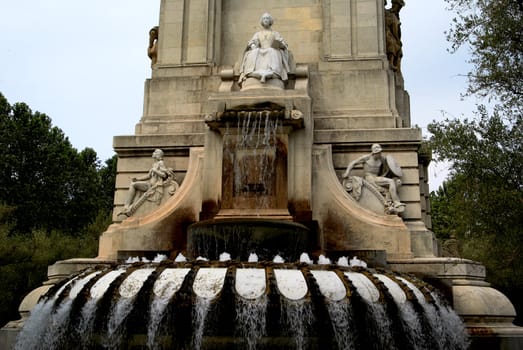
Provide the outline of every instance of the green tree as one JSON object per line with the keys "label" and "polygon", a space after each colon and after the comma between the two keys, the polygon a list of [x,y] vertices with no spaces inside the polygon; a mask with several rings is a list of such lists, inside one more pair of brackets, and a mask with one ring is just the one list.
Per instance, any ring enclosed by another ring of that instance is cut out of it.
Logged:
{"label": "green tree", "polygon": [[437,198],[435,210],[435,231],[442,238],[451,231],[464,237],[480,236],[495,232],[499,236],[519,236],[523,239],[523,178],[523,127],[522,123],[506,124],[499,115],[495,113],[491,116],[485,114],[477,121],[448,120],[429,124],[429,130],[432,134],[431,143],[437,159],[444,159],[452,161],[452,170],[449,180],[433,195]]}
{"label": "green tree", "polygon": [[450,10],[454,12],[456,16],[453,21],[447,37],[452,46],[452,52],[463,46],[469,46],[471,54],[472,71],[468,73],[469,82],[467,94],[475,94],[483,97],[494,98],[501,102],[505,108],[516,108],[521,113],[522,108],[521,100],[523,96],[523,6],[521,1],[511,0],[445,0],[449,5]]}
{"label": "green tree", "polygon": [[105,161],[105,165],[99,170],[100,183],[101,187],[100,187],[102,203],[101,202],[102,209],[106,212],[112,212],[113,208],[115,187],[117,168],[117,162],[118,158],[116,154],[110,158]]}
{"label": "green tree", "polygon": [[496,112],[489,117],[483,109],[483,115],[477,120],[448,120],[428,125],[432,134],[431,143],[437,158],[452,161],[452,170],[450,176],[443,186],[431,194],[434,232],[444,241],[448,239],[457,239],[462,257],[480,261],[487,267],[489,281],[508,295],[517,307],[519,316],[523,315],[523,233],[523,127],[522,122],[508,123]]}
{"label": "green tree", "polygon": [[50,117],[38,112],[33,113],[25,103],[18,103],[11,106],[1,93],[0,96],[0,190],[0,264],[0,326],[11,320],[18,319],[18,306],[27,293],[39,286],[46,280],[47,266],[57,261],[75,257],[96,257],[99,236],[111,222],[111,217],[116,171],[116,155],[109,159],[101,166],[95,151],[87,148],[79,152],[74,149],[67,138],[60,129],[52,125]]}
{"label": "green tree", "polygon": [[[4,96],[0,94],[0,147],[3,151],[0,155],[0,201],[14,208],[12,229],[19,233],[29,233],[37,227],[49,231],[58,230],[72,234],[79,234],[82,228],[95,219],[100,210],[111,211],[108,202],[113,200],[113,195],[109,193],[108,186],[114,186],[114,175],[111,179],[111,171],[115,171],[111,160],[107,164],[111,169],[101,167],[95,151],[87,148],[80,152],[73,148],[68,139],[58,127],[52,125],[51,119],[47,115],[37,112],[33,113],[25,103],[17,103],[11,106]],[[105,184],[101,181],[112,181]]]}
{"label": "green tree", "polygon": [[467,74],[469,83],[466,95],[487,98],[490,106],[479,105],[476,114],[467,119],[449,119],[429,124],[430,144],[436,159],[448,161],[451,165],[450,175],[444,185],[431,194],[434,232],[442,239],[457,239],[460,253],[463,257],[480,261],[485,264],[489,281],[507,295],[515,305],[519,316],[517,323],[521,324],[523,313],[523,137],[523,6],[520,0],[445,0],[456,14],[447,37],[454,51],[465,45],[470,49],[472,68]]}
{"label": "green tree", "polygon": [[8,227],[9,216],[13,214],[13,208],[0,204],[0,281],[0,327],[10,320],[19,319],[18,306],[25,296],[32,290],[40,286],[47,278],[47,266],[57,261],[75,257],[96,257],[99,233],[108,225],[108,217],[102,218],[85,228],[86,234],[79,236],[73,236],[56,231],[46,232],[37,229],[28,234],[18,234]]}

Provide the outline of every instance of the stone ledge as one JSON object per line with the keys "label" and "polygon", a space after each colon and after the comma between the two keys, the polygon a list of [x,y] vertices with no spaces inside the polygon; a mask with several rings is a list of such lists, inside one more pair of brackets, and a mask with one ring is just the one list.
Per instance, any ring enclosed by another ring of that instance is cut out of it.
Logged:
{"label": "stone ledge", "polygon": [[52,265],[48,266],[48,278],[51,280],[59,279],[68,277],[72,274],[83,270],[87,268],[102,265],[109,265],[115,262],[114,261],[92,258],[75,258],[56,262]]}
{"label": "stone ledge", "polygon": [[452,289],[453,303],[454,308],[457,313],[468,321],[469,319],[474,320],[481,319],[489,323],[496,322],[503,320],[508,323],[511,323],[516,315],[515,308],[506,296],[496,289],[483,285],[453,285]]}
{"label": "stone ledge", "polygon": [[465,280],[475,279],[484,280],[486,276],[485,268],[481,263],[466,259],[454,258],[435,257],[433,258],[395,259],[388,260],[389,267],[393,270],[403,272],[418,274],[429,277],[436,277],[446,279],[467,279]]}
{"label": "stone ledge", "polygon": [[165,151],[171,148],[178,148],[182,147],[187,148],[195,146],[204,146],[205,133],[194,133],[192,134],[171,134],[149,135],[121,136],[115,136],[113,139],[113,147],[117,153],[127,150],[135,150],[133,149],[142,150],[148,148],[147,154],[156,148],[160,148]]}
{"label": "stone ledge", "polygon": [[383,146],[392,142],[399,142],[420,144],[422,139],[421,134],[421,130],[410,128],[387,128],[383,129],[354,129],[332,130],[320,130],[314,131],[314,143],[328,143],[333,144],[337,143],[352,144],[364,144],[379,143]]}

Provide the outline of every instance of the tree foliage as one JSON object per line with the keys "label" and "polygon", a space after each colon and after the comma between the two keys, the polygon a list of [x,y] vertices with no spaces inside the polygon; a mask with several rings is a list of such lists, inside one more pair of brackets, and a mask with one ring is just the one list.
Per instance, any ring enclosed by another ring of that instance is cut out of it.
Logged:
{"label": "tree foliage", "polygon": [[463,120],[449,120],[430,124],[429,130],[432,134],[431,141],[432,146],[436,151],[437,159],[447,159],[453,162],[451,177],[436,193],[434,223],[435,231],[445,237],[444,231],[452,231],[463,238],[493,234],[494,231],[502,240],[509,236],[520,236],[523,242],[523,166],[523,126],[520,122],[513,125],[505,123],[497,113],[491,116],[485,114],[477,121]]}
{"label": "tree foliage", "polygon": [[110,225],[116,173],[116,155],[101,165],[94,150],[87,148],[78,152],[59,128],[53,126],[50,118],[44,114],[32,111],[25,103],[17,103],[11,106],[0,92],[0,197],[0,282],[0,326],[6,322],[18,318],[18,306],[25,295],[45,281],[47,276],[47,266],[57,261],[75,257],[96,257],[99,235]]}
{"label": "tree foliage", "polygon": [[56,231],[46,232],[37,229],[28,234],[21,234],[13,233],[6,222],[14,209],[0,204],[0,281],[0,327],[10,320],[19,319],[18,306],[22,300],[29,292],[42,284],[46,279],[48,266],[58,261],[74,257],[92,257],[96,256],[99,235],[107,226],[110,222],[110,215],[101,216],[85,229],[86,233],[81,236],[73,236]]}
{"label": "tree foliage", "polygon": [[485,110],[480,107],[480,117],[476,120],[448,120],[428,125],[432,134],[431,143],[438,159],[450,160],[453,165],[449,179],[435,192],[431,193],[433,230],[440,239],[457,239],[462,257],[480,261],[487,267],[489,281],[512,298],[513,303],[518,307],[518,315],[523,314],[523,232],[523,126],[520,119],[512,124],[507,122],[495,111],[490,117]]}
{"label": "tree foliage", "polygon": [[454,51],[463,46],[470,46],[471,55],[472,71],[468,73],[469,82],[468,93],[499,100],[507,108],[515,108],[522,112],[521,100],[523,96],[523,6],[521,1],[513,0],[444,0],[450,5],[450,9],[456,14],[447,37]]}
{"label": "tree foliage", "polygon": [[[48,231],[59,230],[72,234],[76,234],[98,215],[99,209],[112,210],[108,203],[113,197],[107,188],[114,187],[113,169],[103,169],[100,165],[95,151],[87,148],[79,152],[72,146],[68,139],[58,127],[52,125],[51,119],[47,115],[37,112],[33,113],[25,103],[17,103],[11,106],[4,97],[0,94],[0,167],[0,201],[15,208],[12,217],[14,230],[19,233],[29,233],[37,227]],[[109,160],[107,166],[113,166],[110,162],[115,160]]]}
{"label": "tree foliage", "polygon": [[468,74],[469,82],[467,95],[489,99],[489,108],[479,104],[476,114],[466,119],[449,119],[429,124],[430,144],[436,160],[445,160],[451,164],[450,174],[446,182],[435,192],[431,194],[433,231],[443,240],[457,240],[460,254],[464,257],[479,261],[485,264],[489,281],[507,295],[515,305],[519,316],[517,322],[522,323],[523,307],[523,89],[523,2],[518,0],[445,0],[456,15],[447,36],[453,51],[465,45],[471,50],[472,69]]}

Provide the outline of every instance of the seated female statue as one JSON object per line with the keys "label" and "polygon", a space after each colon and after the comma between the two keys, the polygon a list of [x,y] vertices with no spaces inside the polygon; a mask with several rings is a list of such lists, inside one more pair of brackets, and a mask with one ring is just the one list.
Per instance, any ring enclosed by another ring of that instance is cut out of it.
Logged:
{"label": "seated female statue", "polygon": [[251,40],[249,41],[240,66],[240,74],[239,81],[240,85],[249,78],[253,78],[258,79],[261,83],[265,83],[269,79],[278,79],[284,82],[288,80],[288,72],[290,71],[289,60],[289,53],[287,44],[278,32],[272,30],[273,18],[269,13],[264,13],[260,19],[260,23],[263,29],[255,33]]}

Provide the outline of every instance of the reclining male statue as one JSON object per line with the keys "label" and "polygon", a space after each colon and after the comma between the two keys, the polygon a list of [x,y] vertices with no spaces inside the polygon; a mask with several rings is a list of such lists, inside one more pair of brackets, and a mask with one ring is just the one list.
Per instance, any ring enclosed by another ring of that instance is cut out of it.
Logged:
{"label": "reclining male statue", "polygon": [[172,169],[166,167],[163,160],[164,152],[160,149],[156,149],[151,156],[156,160],[153,165],[146,175],[138,178],[132,177],[131,182],[123,210],[117,215],[124,215],[129,216],[133,215],[136,211],[146,200],[152,202],[160,203],[163,196],[164,187],[169,186],[169,194],[173,195],[180,185],[174,180],[174,173]]}
{"label": "reclining male statue", "polygon": [[[382,155],[382,147],[378,144],[371,145],[371,153],[360,157],[349,163],[346,170],[342,176],[344,186],[356,200],[359,200],[363,184],[363,180],[379,192],[374,191],[374,195],[380,195],[385,208],[385,212],[389,214],[397,214],[403,212],[405,208],[405,204],[400,201],[397,191],[397,189],[401,184],[402,171],[390,154],[386,157]],[[351,171],[357,164],[363,164],[364,178],[359,178],[349,175]]]}

